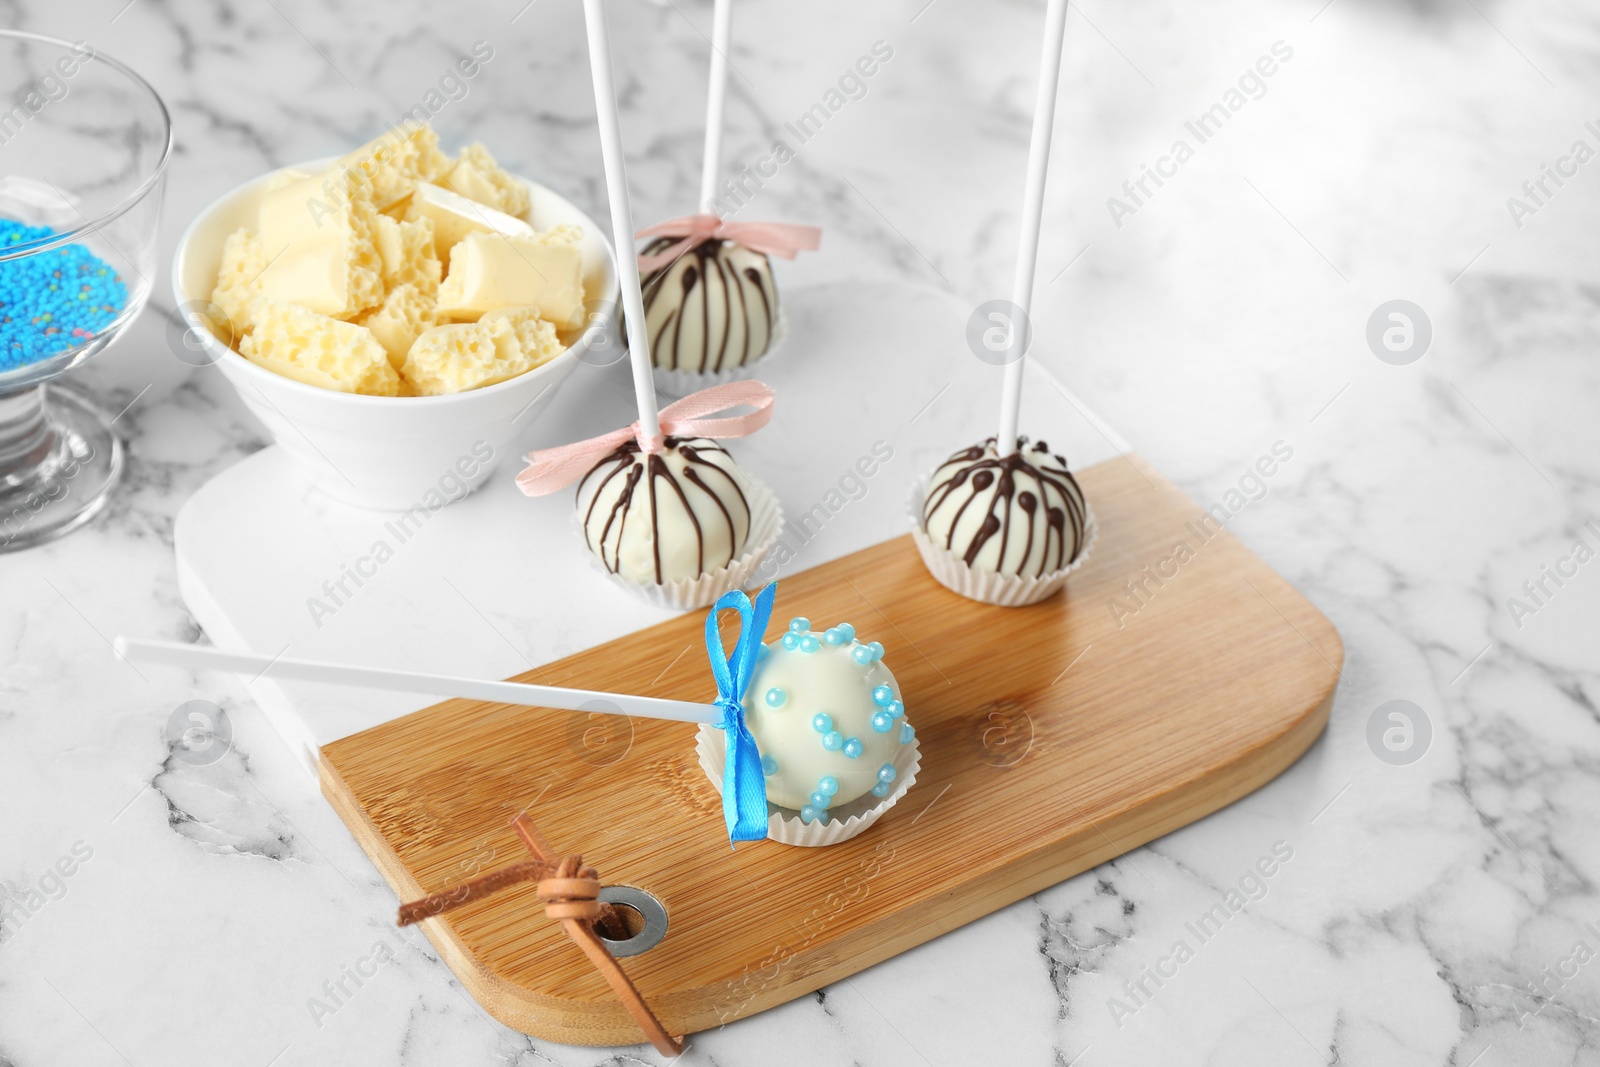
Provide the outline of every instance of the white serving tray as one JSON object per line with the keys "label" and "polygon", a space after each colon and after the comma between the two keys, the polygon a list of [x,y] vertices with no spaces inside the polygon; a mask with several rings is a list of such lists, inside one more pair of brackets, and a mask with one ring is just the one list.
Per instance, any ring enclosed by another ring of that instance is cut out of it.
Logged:
{"label": "white serving tray", "polygon": [[[596,575],[570,527],[571,496],[526,499],[512,483],[521,458],[509,456],[486,488],[401,529],[394,514],[358,510],[335,502],[307,485],[277,448],[267,448],[217,476],[184,504],[174,535],[180,592],[193,616],[215,645],[264,653],[493,678],[506,677],[669,617]],[[791,522],[780,577],[905,532],[908,486],[949,454],[995,432],[1001,369],[975,358],[965,341],[970,305],[938,290],[891,284],[838,284],[784,292],[791,329],[786,352],[765,378],[778,394],[773,422],[754,437],[730,443],[736,457],[777,491]],[[436,698],[273,680],[269,672],[241,683],[314,778],[317,746],[437,702]],[[632,421],[632,391],[625,362],[606,367],[580,367],[520,445],[525,450],[593,435]],[[1021,426],[1082,468],[1129,451],[1125,443],[1033,361],[1029,364]],[[805,539],[795,531],[809,515]],[[1035,335],[1035,351],[1050,341]]]}

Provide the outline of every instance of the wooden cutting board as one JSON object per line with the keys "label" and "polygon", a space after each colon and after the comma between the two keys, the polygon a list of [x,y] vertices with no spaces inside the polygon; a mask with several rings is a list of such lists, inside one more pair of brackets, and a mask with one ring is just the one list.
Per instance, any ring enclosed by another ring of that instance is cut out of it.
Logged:
{"label": "wooden cutting board", "polygon": [[[728,848],[718,795],[695,762],[693,726],[452,700],[322,746],[321,787],[402,901],[527,857],[508,822],[524,809],[558,850],[580,852],[608,884],[635,885],[657,896],[669,914],[666,939],[623,965],[670,1031],[691,1033],[761,1011],[825,986],[1199,819],[1261,786],[1287,768],[1323,730],[1344,656],[1337,631],[1312,605],[1140,458],[1108,460],[1079,474],[1100,527],[1098,544],[1063,596],[1017,610],[970,603],[929,577],[908,535],[783,579],[769,632],[774,638],[795,614],[823,626],[849,620],[863,639],[883,642],[922,746],[922,770],[906,797],[863,835],[829,848],[795,848],[768,841]],[[537,1037],[579,1045],[635,1044],[643,1038],[606,985],[524,885],[425,922],[427,934],[463,984],[497,1020]],[[692,613],[518,676],[523,680],[708,701],[716,697],[702,642],[703,615]]]}

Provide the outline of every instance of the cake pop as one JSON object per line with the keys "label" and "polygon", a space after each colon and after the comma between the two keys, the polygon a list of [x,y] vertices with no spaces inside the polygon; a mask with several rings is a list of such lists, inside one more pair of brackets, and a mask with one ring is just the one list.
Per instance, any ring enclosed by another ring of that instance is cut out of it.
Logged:
{"label": "cake pop", "polygon": [[580,480],[577,498],[586,543],[609,572],[633,582],[660,584],[694,579],[725,566],[742,554],[748,541],[752,519],[749,481],[726,450],[709,439],[667,436],[660,451],[644,452],[635,438],[626,439],[600,461]]}
{"label": "cake pop", "polygon": [[1011,607],[1034,603],[1056,592],[1092,542],[1094,526],[1082,491],[1062,456],[1052,455],[1043,440],[1030,449],[1017,431],[1026,359],[1032,329],[1028,317],[1036,266],[1055,102],[1059,78],[1067,0],[1048,0],[1012,296],[1006,315],[1006,347],[998,434],[977,446],[953,453],[933,474],[917,506],[916,543],[931,574],[944,586],[972,599]]}
{"label": "cake pop", "polygon": [[[738,468],[726,451],[709,439],[740,437],[757,430],[769,420],[773,391],[761,382],[731,382],[698,392],[658,411],[649,354],[639,267],[633,256],[619,256],[618,272],[638,419],[632,425],[595,438],[529,454],[527,467],[516,479],[522,492],[538,497],[578,481],[578,518],[585,542],[608,573],[653,603],[680,610],[706,605],[747,579],[776,538],[782,512],[770,490]],[[619,250],[633,240],[633,229],[607,25],[600,0],[584,0],[591,70],[613,233]],[[736,407],[749,410],[719,418],[709,417]]]}
{"label": "cake pop", "polygon": [[1051,454],[1045,441],[1027,448],[1027,438],[1019,438],[1017,451],[1001,457],[992,436],[982,444],[955,453],[934,472],[922,506],[922,523],[932,542],[959,557],[968,567],[1021,578],[1036,578],[1068,566],[1076,560],[1086,544],[1087,514],[1083,493],[1063,457]]}
{"label": "cake pop", "polygon": [[[653,365],[662,369],[712,373],[736,369],[765,355],[773,339],[778,319],[778,299],[769,257],[730,240],[713,238],[701,241],[642,278],[643,296]],[[665,236],[650,240],[640,255],[648,263],[680,242]]]}
{"label": "cake pop", "polygon": [[821,234],[817,227],[775,223],[737,223],[724,219],[731,207],[717,199],[726,83],[731,42],[731,0],[714,0],[700,199],[702,213],[674,219],[637,232],[636,238],[649,239],[639,256],[651,360],[667,389],[680,393],[696,387],[695,376],[732,376],[770,351],[781,336],[779,303],[770,256],[793,259],[799,251],[817,249]]}
{"label": "cake pop", "polygon": [[746,702],[746,723],[760,750],[769,802],[799,812],[803,823],[828,818],[831,807],[842,806],[870,793],[879,798],[889,795],[896,777],[895,757],[901,745],[911,743],[916,733],[907,720],[899,686],[883,659],[883,645],[857,641],[854,627],[846,622],[817,633],[805,617],[793,618],[779,642],[763,646]]}

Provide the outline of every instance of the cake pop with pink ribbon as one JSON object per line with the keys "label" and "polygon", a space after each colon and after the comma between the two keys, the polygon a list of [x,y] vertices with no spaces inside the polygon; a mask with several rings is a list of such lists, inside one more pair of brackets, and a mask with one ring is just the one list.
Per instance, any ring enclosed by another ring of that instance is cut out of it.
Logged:
{"label": "cake pop with pink ribbon", "polygon": [[717,197],[729,48],[731,44],[731,0],[715,0],[701,185],[701,212],[646,227],[633,236],[647,240],[638,257],[651,361],[669,387],[682,388],[688,383],[725,381],[773,350],[782,334],[783,318],[770,257],[794,258],[799,252],[819,248],[821,230],[814,226],[776,222],[737,222],[726,218]]}
{"label": "cake pop with pink ribbon", "polygon": [[[658,411],[645,331],[646,321],[638,265],[632,256],[618,255],[618,269],[638,418],[632,425],[582,441],[530,453],[516,483],[527,496],[542,496],[577,483],[578,524],[585,543],[607,574],[660,605],[682,609],[703,606],[745,583],[776,538],[782,515],[774,493],[740,467],[719,441],[744,436],[767,424],[774,399],[772,389],[758,381],[729,382],[698,391]],[[597,114],[614,237],[620,250],[631,244],[633,227],[604,15],[598,4],[586,9]]]}

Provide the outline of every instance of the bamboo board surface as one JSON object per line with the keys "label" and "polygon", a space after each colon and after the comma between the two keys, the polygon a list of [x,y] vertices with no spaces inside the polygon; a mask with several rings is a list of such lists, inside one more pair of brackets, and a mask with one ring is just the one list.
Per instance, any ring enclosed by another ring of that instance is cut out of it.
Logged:
{"label": "bamboo board surface", "polygon": [[[906,535],[782,580],[769,635],[775,638],[792,615],[808,615],[819,627],[850,620],[864,639],[883,642],[922,746],[922,768],[912,790],[870,830],[836,847],[799,849],[768,841],[728,849],[718,795],[696,764],[693,726],[451,700],[323,746],[321,788],[402,901],[527,857],[508,822],[524,809],[558,850],[580,852],[608,884],[636,885],[658,896],[670,915],[666,939],[623,965],[670,1031],[691,1033],[763,1010],[832,983],[1198,819],[1263,785],[1289,766],[1322,732],[1342,662],[1342,642],[1327,619],[1226,531],[1197,533],[1198,507],[1136,456],[1103,462],[1078,475],[1100,525],[1098,544],[1063,596],[1013,610],[968,602],[936,584]],[[468,990],[507,1026],[550,1040],[583,1045],[636,1044],[642,1037],[599,975],[523,885],[423,923],[429,937]],[[704,656],[702,614],[692,613],[523,674],[521,680],[711,701],[716,693]],[[1113,598],[1131,610],[1128,581],[1145,582],[1137,612],[1113,613]],[[1180,540],[1192,558],[1169,563]]]}

